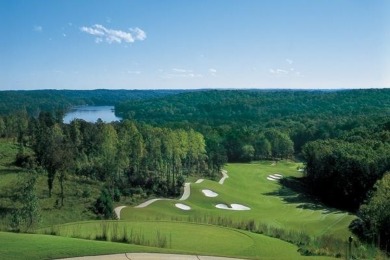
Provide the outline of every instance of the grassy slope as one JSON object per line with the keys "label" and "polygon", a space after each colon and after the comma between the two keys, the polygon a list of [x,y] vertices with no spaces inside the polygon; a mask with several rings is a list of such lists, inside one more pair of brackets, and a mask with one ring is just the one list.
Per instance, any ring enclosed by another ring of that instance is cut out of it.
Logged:
{"label": "grassy slope", "polygon": [[20,234],[0,232],[0,259],[6,260],[11,259],[15,260],[20,259],[28,259],[32,260],[37,259],[49,259],[80,256],[109,254],[131,252],[174,252],[171,250],[155,249],[155,248],[133,245],[118,243],[104,242],[62,237],[44,235],[28,234]]}
{"label": "grassy slope", "polygon": [[[296,246],[280,240],[262,235],[239,230],[209,225],[179,222],[151,221],[139,221],[135,222],[119,221],[101,222],[96,221],[92,222],[87,222],[73,223],[57,227],[56,232],[62,236],[87,236],[94,239],[96,235],[101,235],[102,225],[106,225],[108,237],[111,239],[115,229],[121,237],[125,226],[128,236],[131,232],[135,236],[138,234],[142,234],[143,239],[153,245],[156,238],[157,232],[163,237],[167,237],[167,247],[171,250],[183,251],[189,254],[212,255],[247,258],[288,259],[306,259],[298,253]],[[41,232],[46,232],[42,229]]]}
{"label": "grassy slope", "polygon": [[[280,162],[272,167],[269,161],[255,164],[231,164],[226,167],[229,177],[223,185],[207,180],[199,184],[191,184],[191,197],[185,203],[193,209],[189,211],[182,211],[173,205],[179,201],[158,201],[145,208],[133,208],[129,207],[122,210],[121,219],[126,220],[159,219],[190,220],[196,217],[201,218],[211,218],[226,217],[237,221],[254,219],[257,223],[264,223],[276,227],[282,227],[288,229],[301,230],[313,236],[330,234],[343,239],[349,236],[348,225],[355,216],[313,203],[310,199],[305,198],[275,182],[265,179],[269,174],[280,173],[286,176],[293,176],[298,177],[302,174],[296,170],[297,164],[289,162]],[[219,203],[231,204],[235,202],[250,207],[251,211],[231,211],[218,209],[214,206]],[[214,198],[209,198],[203,195],[201,189],[211,189],[220,195]]]}

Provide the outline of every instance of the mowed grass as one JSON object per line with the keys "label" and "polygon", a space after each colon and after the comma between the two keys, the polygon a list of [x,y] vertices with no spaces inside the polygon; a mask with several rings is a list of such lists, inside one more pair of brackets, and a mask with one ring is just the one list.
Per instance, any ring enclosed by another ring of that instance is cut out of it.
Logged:
{"label": "mowed grass", "polygon": [[[68,237],[82,237],[90,239],[95,239],[102,236],[102,230],[106,230],[107,240],[113,240],[114,237],[121,238],[125,232],[127,237],[137,237],[152,246],[159,240],[166,239],[166,248],[175,252],[187,252],[185,254],[227,256],[232,257],[258,259],[308,259],[297,252],[298,248],[294,245],[280,240],[262,235],[240,230],[217,226],[192,223],[178,222],[154,221],[139,221],[135,222],[127,221],[95,221],[91,222],[84,222],[61,225],[53,229],[40,230],[40,232],[56,232],[57,235]],[[317,259],[331,259],[324,257],[320,257]]]}
{"label": "mowed grass", "polygon": [[87,240],[64,237],[44,235],[34,234],[27,234],[0,232],[0,259],[5,260],[23,260],[27,259],[31,260],[38,259],[51,259],[71,257],[81,256],[96,255],[113,254],[131,252],[154,252],[171,253],[176,251],[160,249],[149,247],[126,244]]}
{"label": "mowed grass", "polygon": [[[191,194],[188,200],[184,201],[173,200],[165,201],[158,201],[145,208],[126,207],[121,211],[121,220],[167,220],[207,222],[214,221],[219,218],[228,219],[235,222],[253,220],[258,224],[265,224],[273,227],[304,232],[311,236],[331,235],[341,239],[346,239],[350,234],[348,226],[355,216],[345,212],[326,207],[301,194],[282,186],[279,182],[267,180],[268,175],[277,173],[282,174],[284,178],[293,177],[301,177],[302,173],[296,169],[300,164],[288,161],[281,161],[274,165],[269,161],[247,164],[230,164],[225,167],[229,176],[222,185],[214,181],[206,180],[199,184],[191,183]],[[247,211],[237,211],[218,209],[214,206],[219,203],[228,204],[241,204],[252,209]],[[202,189],[209,189],[219,194],[213,198],[207,197],[202,193]],[[191,207],[190,211],[184,211],[175,207],[178,202],[183,203]]]}

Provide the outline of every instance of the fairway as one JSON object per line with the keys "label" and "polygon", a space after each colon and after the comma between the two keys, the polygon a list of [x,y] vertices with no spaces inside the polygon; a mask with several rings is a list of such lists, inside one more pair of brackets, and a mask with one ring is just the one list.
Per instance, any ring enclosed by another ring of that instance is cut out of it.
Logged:
{"label": "fairway", "polygon": [[[144,208],[125,207],[121,212],[121,220],[171,220],[188,221],[213,222],[220,218],[238,222],[252,220],[259,224],[265,224],[273,227],[304,232],[312,236],[331,235],[343,239],[349,237],[348,225],[354,219],[353,215],[322,206],[299,194],[282,186],[276,181],[267,179],[271,173],[281,175],[285,178],[302,176],[302,172],[297,170],[299,164],[288,161],[281,161],[275,164],[266,161],[261,163],[243,164],[227,164],[226,169],[229,177],[221,184],[215,181],[205,180],[199,183],[190,183],[191,195],[187,200],[181,202],[189,206],[192,210],[182,210],[174,206],[179,200],[157,201]],[[239,204],[249,208],[249,210],[236,211],[216,208],[217,204]],[[219,196],[206,196],[203,190],[208,190]]]}

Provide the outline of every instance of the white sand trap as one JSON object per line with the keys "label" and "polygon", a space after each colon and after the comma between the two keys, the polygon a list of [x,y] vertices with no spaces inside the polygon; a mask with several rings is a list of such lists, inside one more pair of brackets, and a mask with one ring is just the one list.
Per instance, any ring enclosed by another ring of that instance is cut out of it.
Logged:
{"label": "white sand trap", "polygon": [[267,178],[268,180],[273,181],[277,181],[283,178],[283,175],[279,174],[270,174],[272,175],[268,175]]}
{"label": "white sand trap", "polygon": [[213,191],[206,189],[202,190],[202,191],[206,197],[217,197],[218,195],[218,193],[216,193]]}
{"label": "white sand trap", "polygon": [[297,170],[300,172],[304,172],[304,170],[305,169],[301,168]]}
{"label": "white sand trap", "polygon": [[246,210],[250,210],[250,208],[240,204],[230,204],[230,208],[228,205],[224,204],[217,204],[215,207],[220,209],[231,210],[241,211]]}
{"label": "white sand trap", "polygon": [[199,179],[194,183],[198,184],[203,182],[205,180],[203,179]]}
{"label": "white sand trap", "polygon": [[180,203],[176,203],[175,206],[180,209],[185,210],[189,210],[192,208],[190,206]]}

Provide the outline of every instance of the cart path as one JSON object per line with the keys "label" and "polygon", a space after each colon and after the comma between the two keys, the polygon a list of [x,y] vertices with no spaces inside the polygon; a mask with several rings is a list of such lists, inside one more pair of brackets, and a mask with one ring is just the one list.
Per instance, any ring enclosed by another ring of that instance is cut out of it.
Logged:
{"label": "cart path", "polygon": [[[156,199],[151,199],[140,204],[134,207],[137,208],[143,208],[148,206],[156,201],[165,200],[171,200],[173,199],[163,198],[154,198]],[[191,192],[190,191],[190,184],[192,183],[185,183],[184,188],[183,194],[179,200],[182,201],[187,200],[189,197]],[[219,184],[223,184],[226,179],[229,178],[229,177],[226,170],[221,170],[223,177],[220,179]],[[119,221],[120,217],[120,213],[123,208],[128,207],[126,206],[119,206],[114,209],[114,211]],[[196,183],[200,183],[204,181],[204,179],[200,179],[195,182]]]}

